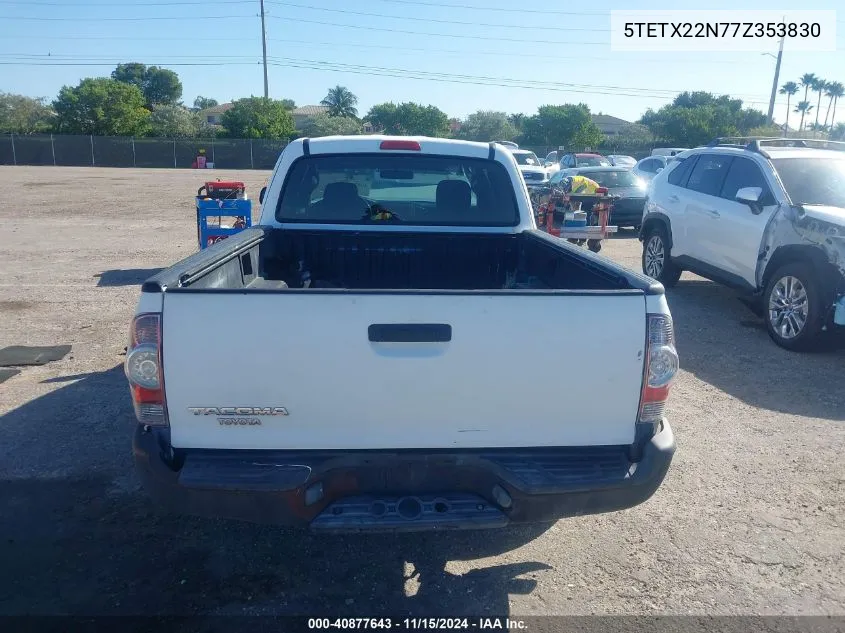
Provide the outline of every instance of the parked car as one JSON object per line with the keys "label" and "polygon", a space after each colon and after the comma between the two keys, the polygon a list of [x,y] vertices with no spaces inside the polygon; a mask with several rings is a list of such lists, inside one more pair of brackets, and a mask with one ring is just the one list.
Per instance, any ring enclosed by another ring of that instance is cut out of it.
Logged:
{"label": "parked car", "polygon": [[527,150],[511,150],[511,153],[516,161],[519,170],[529,189],[535,187],[545,185],[549,179],[549,175],[548,171],[541,163],[539,159],[534,152]]}
{"label": "parked car", "polygon": [[690,148],[682,148],[675,147],[671,148],[654,148],[651,153],[652,156],[665,156],[670,157],[680,153],[689,149]]}
{"label": "parked car", "polygon": [[[633,174],[630,170],[618,167],[585,167],[563,170],[553,175],[549,182],[550,186],[555,186],[566,176],[582,175],[596,182],[601,186],[607,188],[609,194],[617,198],[614,202],[610,218],[610,223],[622,227],[633,227],[638,229],[641,225],[646,198],[647,183]],[[590,212],[593,202],[590,197],[578,198],[582,203],[582,210]],[[588,221],[592,225],[597,224],[596,219],[590,216]]]}
{"label": "parked car", "polygon": [[569,153],[562,156],[560,160],[560,170],[581,167],[608,167],[612,166],[611,162],[604,156],[594,153]]}
{"label": "parked car", "polygon": [[636,165],[637,161],[636,159],[630,156],[626,155],[608,155],[607,158],[613,166],[618,167],[632,168]]}
{"label": "parked car", "polygon": [[664,416],[666,398],[678,367],[672,322],[662,286],[654,280],[539,231],[513,154],[500,145],[418,137],[353,136],[297,139],[286,146],[263,193],[260,224],[195,254],[148,279],[142,286],[125,364],[137,418],[133,454],[143,485],[162,505],[178,512],[254,520],[329,531],[456,529],[552,522],[562,517],[619,510],[646,501],[662,483],[674,453],[673,432]]}
{"label": "parked car", "polygon": [[[814,141],[799,141],[803,147],[789,147],[775,141],[759,140],[742,147],[715,145],[691,150],[683,160],[675,161],[652,181],[641,233],[643,272],[667,285],[675,285],[684,269],[740,290],[751,299],[751,304],[764,318],[769,335],[778,345],[791,350],[815,349],[823,339],[823,332],[845,325],[845,151],[813,148]],[[835,147],[833,143],[821,143],[822,147]]]}
{"label": "parked car", "polygon": [[549,167],[557,165],[559,169],[559,151],[552,151],[547,154],[544,160],[544,166]]}
{"label": "parked car", "polygon": [[632,171],[636,176],[646,181],[650,181],[661,171],[665,168],[671,159],[668,156],[654,156],[643,159],[637,162],[633,168]]}

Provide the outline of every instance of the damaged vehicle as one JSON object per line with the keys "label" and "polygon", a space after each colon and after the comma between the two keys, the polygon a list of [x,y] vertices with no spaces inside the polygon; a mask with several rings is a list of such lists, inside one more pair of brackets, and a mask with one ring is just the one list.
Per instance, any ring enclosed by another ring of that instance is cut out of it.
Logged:
{"label": "damaged vehicle", "polygon": [[669,287],[675,284],[685,270],[742,291],[751,300],[747,303],[764,318],[769,335],[780,347],[802,352],[823,347],[829,333],[845,326],[845,143],[796,139],[718,139],[707,146],[685,152],[684,158],[675,161],[656,177],[650,187],[639,238],[643,242],[642,271]]}

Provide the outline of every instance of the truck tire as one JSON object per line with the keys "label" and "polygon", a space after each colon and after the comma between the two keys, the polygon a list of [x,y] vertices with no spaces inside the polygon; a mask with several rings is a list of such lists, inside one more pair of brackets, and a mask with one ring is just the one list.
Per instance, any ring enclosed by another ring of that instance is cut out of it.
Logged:
{"label": "truck tire", "polygon": [[667,230],[661,226],[653,226],[648,232],[643,242],[642,267],[644,274],[657,280],[665,286],[670,287],[676,285],[682,273],[682,269],[675,265],[669,255]]}
{"label": "truck tire", "polygon": [[769,335],[776,344],[791,351],[814,351],[820,346],[825,317],[822,285],[813,267],[809,264],[802,262],[790,262],[778,268],[770,278],[766,286],[763,297],[764,318]]}

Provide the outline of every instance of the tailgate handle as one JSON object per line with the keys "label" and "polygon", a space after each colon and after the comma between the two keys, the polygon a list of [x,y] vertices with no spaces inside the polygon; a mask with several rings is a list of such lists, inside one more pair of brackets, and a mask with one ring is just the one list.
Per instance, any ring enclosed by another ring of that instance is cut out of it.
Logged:
{"label": "tailgate handle", "polygon": [[423,342],[430,343],[451,341],[452,333],[451,325],[447,324],[371,324],[368,329],[369,341],[374,342],[395,342],[410,343]]}

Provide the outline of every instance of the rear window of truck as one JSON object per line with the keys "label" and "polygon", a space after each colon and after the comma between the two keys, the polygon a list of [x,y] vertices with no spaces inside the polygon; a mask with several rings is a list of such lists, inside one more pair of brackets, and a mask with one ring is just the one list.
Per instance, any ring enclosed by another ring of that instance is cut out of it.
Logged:
{"label": "rear window of truck", "polygon": [[519,222],[519,213],[513,185],[506,169],[501,164],[491,160],[458,157],[396,154],[348,154],[344,155],[302,157],[294,163],[285,181],[276,211],[276,219],[281,222],[349,224],[388,223],[447,226],[516,226]]}

